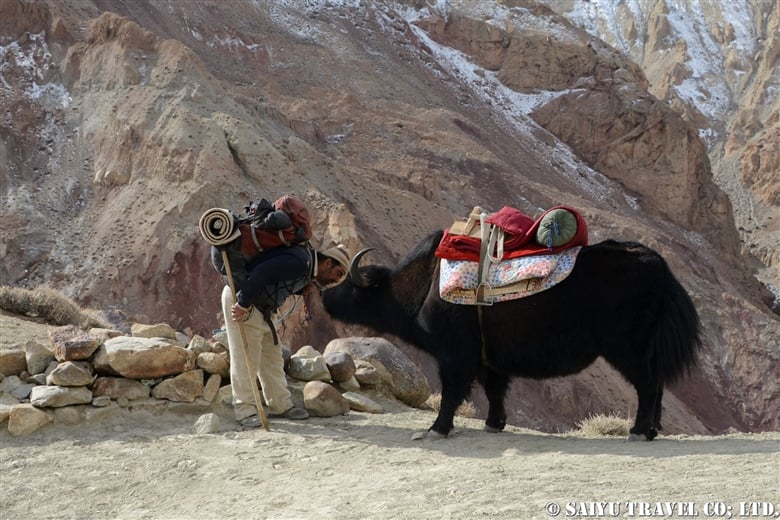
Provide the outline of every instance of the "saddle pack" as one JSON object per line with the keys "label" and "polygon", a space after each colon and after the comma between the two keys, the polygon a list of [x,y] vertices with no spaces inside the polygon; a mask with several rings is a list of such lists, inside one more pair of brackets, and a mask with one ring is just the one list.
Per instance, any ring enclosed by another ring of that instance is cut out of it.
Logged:
{"label": "saddle pack", "polygon": [[453,303],[487,305],[500,301],[527,296],[548,288],[565,278],[571,271],[581,246],[587,245],[588,238],[587,225],[580,213],[570,207],[557,206],[546,211],[536,220],[514,208],[506,206],[491,215],[476,205],[467,219],[455,222],[444,234],[436,250],[436,256],[441,259],[440,280],[440,293],[442,298]]}
{"label": "saddle pack", "polygon": [[476,205],[467,219],[454,222],[446,231],[436,251],[436,257],[454,260],[464,260],[479,261],[481,257],[487,257],[496,262],[522,256],[556,253],[575,246],[587,245],[588,237],[587,223],[579,212],[567,206],[556,206],[545,211],[538,218],[534,219],[514,208],[507,206],[492,214]]}

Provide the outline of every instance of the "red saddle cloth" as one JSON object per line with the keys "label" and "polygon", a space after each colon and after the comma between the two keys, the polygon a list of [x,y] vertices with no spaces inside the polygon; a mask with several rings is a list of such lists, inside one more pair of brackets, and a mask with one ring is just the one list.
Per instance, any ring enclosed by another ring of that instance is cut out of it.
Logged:
{"label": "red saddle cloth", "polygon": [[[567,206],[557,206],[547,210],[535,220],[514,208],[505,205],[502,209],[486,218],[486,223],[497,226],[505,231],[502,259],[515,258],[523,256],[556,253],[577,246],[588,245],[588,235],[587,224],[579,212]],[[573,214],[576,219],[577,227],[576,232],[570,240],[562,245],[549,247],[545,244],[540,244],[536,238],[538,229],[544,218],[551,212],[560,208]],[[436,250],[436,257],[452,260],[480,261],[481,240],[477,231],[477,236],[458,234],[451,234],[451,228],[446,230]]]}

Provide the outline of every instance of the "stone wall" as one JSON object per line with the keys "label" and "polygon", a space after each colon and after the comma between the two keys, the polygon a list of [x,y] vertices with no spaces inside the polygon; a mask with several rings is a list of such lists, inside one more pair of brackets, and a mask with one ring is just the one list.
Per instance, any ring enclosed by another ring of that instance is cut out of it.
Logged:
{"label": "stone wall", "polygon": [[[175,403],[191,404],[194,411],[206,411],[218,405],[231,403],[229,356],[224,331],[209,340],[197,335],[191,338],[176,332],[167,324],[146,325],[134,324],[130,335],[107,329],[82,330],[74,326],[54,327],[49,334],[51,342],[48,346],[35,341],[28,341],[23,349],[2,349],[0,356],[0,422],[8,421],[8,431],[15,436],[28,435],[53,422],[72,424],[87,420],[112,407],[130,408],[166,406]],[[381,413],[383,408],[360,390],[383,388],[394,398],[410,406],[421,406],[428,397],[428,384],[424,375],[397,349],[387,341],[374,338],[334,340],[322,354],[308,345],[293,354],[284,346],[285,369],[291,384],[300,390],[295,397],[312,415],[324,417],[342,414],[352,410]],[[372,347],[363,355],[366,344]]]}

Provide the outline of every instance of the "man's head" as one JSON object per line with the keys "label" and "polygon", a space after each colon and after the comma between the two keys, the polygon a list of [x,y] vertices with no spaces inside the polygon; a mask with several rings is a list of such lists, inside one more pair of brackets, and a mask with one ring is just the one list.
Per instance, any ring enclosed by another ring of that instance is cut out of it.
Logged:
{"label": "man's head", "polygon": [[327,286],[332,284],[339,283],[344,280],[349,270],[351,255],[345,246],[339,245],[329,248],[319,253],[320,258],[316,278],[318,282],[321,286]]}

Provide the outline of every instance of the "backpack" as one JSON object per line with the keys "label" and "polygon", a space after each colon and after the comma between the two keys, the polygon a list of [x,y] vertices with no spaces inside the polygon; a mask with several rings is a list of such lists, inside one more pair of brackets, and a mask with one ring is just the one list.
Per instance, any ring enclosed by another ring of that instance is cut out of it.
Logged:
{"label": "backpack", "polygon": [[246,265],[262,252],[274,248],[299,244],[307,244],[312,235],[310,212],[302,200],[292,195],[285,195],[272,204],[266,199],[250,202],[244,209],[244,213],[240,216],[229,210],[218,208],[213,208],[205,212],[198,223],[203,238],[212,245],[211,258],[212,264],[219,273],[226,277],[227,271],[223,262],[222,251],[226,253],[235,284],[239,286],[248,275]]}
{"label": "backpack", "polygon": [[246,214],[238,218],[238,227],[241,233],[241,249],[244,256],[249,259],[266,250],[278,247],[304,243],[312,238],[311,218],[309,210],[303,201],[294,195],[283,195],[272,204],[267,200],[253,201],[244,208]]}

